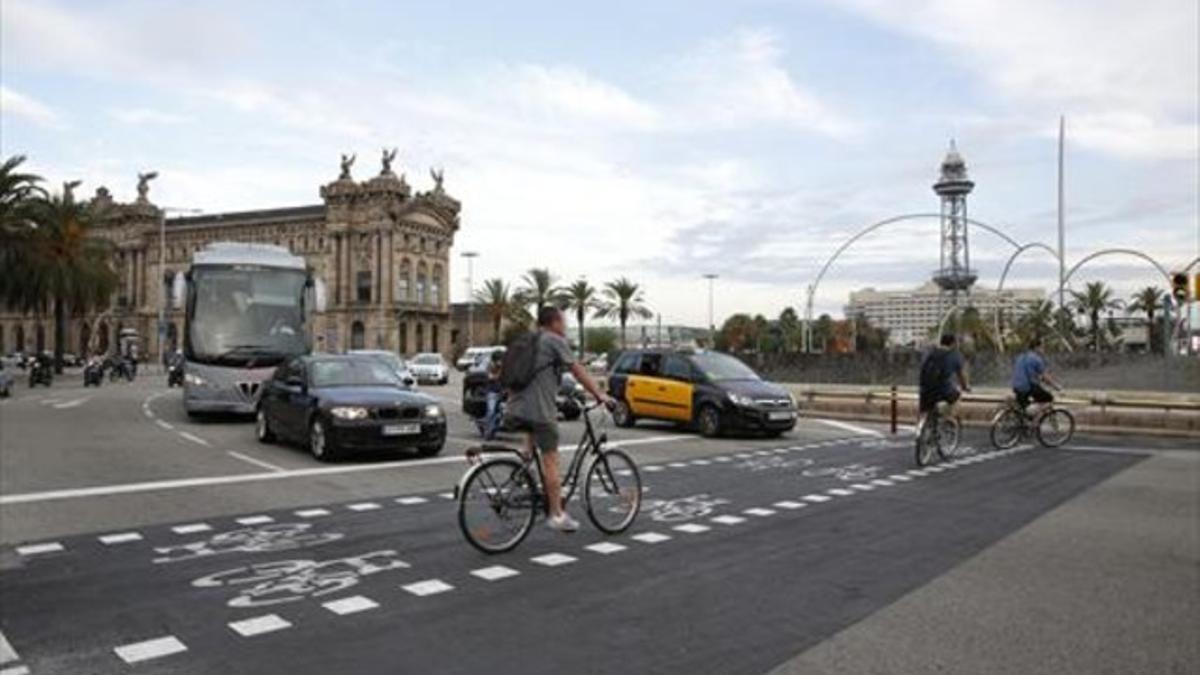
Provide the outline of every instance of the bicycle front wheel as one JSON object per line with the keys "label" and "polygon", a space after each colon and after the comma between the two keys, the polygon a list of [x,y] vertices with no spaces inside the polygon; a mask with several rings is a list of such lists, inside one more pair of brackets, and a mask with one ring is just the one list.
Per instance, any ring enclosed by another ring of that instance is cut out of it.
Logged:
{"label": "bicycle front wheel", "polygon": [[1037,425],[1037,434],[1039,442],[1044,446],[1054,448],[1060,447],[1069,441],[1073,435],[1075,428],[1075,419],[1069,411],[1059,408],[1051,408],[1042,415]]}
{"label": "bicycle front wheel", "polygon": [[592,461],[587,471],[584,489],[584,497],[589,518],[596,527],[607,534],[614,534],[622,532],[632,525],[640,510],[642,491],[640,474],[632,458],[622,450],[608,450],[599,453]]}
{"label": "bicycle front wheel", "polygon": [[926,415],[919,423],[916,430],[915,451],[915,460],[918,467],[924,467],[929,465],[933,462],[936,442],[932,430],[934,421],[931,415]]}
{"label": "bicycle front wheel", "polygon": [[947,415],[939,415],[936,433],[936,443],[937,451],[942,460],[951,460],[956,454],[959,447],[961,436],[961,428],[957,419]]}
{"label": "bicycle front wheel", "polygon": [[990,434],[991,441],[994,447],[1001,450],[1009,449],[1017,445],[1020,440],[1023,428],[1022,413],[1010,407],[1002,410],[996,414],[991,425]]}
{"label": "bicycle front wheel", "polygon": [[523,464],[513,459],[498,458],[488,460],[472,468],[465,477],[459,494],[458,519],[461,531],[470,544],[481,551],[491,554],[507,552],[514,548],[527,536],[535,520],[536,494],[535,483]]}

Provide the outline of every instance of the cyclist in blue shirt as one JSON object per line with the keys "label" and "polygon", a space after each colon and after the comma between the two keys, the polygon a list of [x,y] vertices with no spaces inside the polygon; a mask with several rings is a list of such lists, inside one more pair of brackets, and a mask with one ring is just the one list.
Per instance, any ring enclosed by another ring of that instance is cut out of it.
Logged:
{"label": "cyclist in blue shirt", "polygon": [[1017,402],[1024,412],[1033,400],[1040,408],[1054,401],[1054,395],[1043,385],[1047,385],[1061,392],[1062,387],[1048,374],[1040,338],[1033,338],[1028,345],[1028,349],[1019,355],[1014,362],[1012,386]]}

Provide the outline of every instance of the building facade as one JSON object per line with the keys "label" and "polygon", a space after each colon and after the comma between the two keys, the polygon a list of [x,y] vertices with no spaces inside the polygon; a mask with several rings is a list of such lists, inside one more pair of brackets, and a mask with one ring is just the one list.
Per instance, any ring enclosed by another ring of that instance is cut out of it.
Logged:
{"label": "building facade", "polygon": [[[929,282],[917,288],[909,290],[882,291],[870,288],[852,292],[844,311],[849,319],[863,315],[873,326],[889,330],[889,343],[893,345],[920,345],[928,342],[930,331],[937,327],[948,308],[942,288],[934,282]],[[965,304],[976,308],[984,318],[992,317],[997,310],[1003,310],[1008,317],[1019,316],[1046,298],[1042,289],[1026,288],[1005,289],[1000,292],[979,288],[970,291]]]}
{"label": "building facade", "polygon": [[[130,203],[115,202],[106,188],[99,188],[90,203],[101,216],[93,234],[113,242],[113,264],[122,281],[108,309],[84,316],[70,311],[63,351],[81,354],[112,351],[119,343],[136,344],[143,355],[157,358],[163,349],[172,350],[180,343],[184,309],[171,305],[171,289],[176,277],[187,270],[194,253],[211,242],[224,241],[277,244],[305,258],[313,273],[327,288],[326,310],[314,317],[314,350],[336,352],[357,348],[384,349],[406,354],[428,351],[452,353],[449,304],[450,254],[459,225],[460,203],[444,190],[442,172],[432,171],[433,188],[413,193],[404,176],[395,174],[390,166],[394,153],[385,153],[381,172],[361,183],[350,176],[354,157],[343,157],[339,178],[319,188],[321,203],[305,206],[160,219],[167,215],[149,199],[148,179],[139,179],[138,198]],[[0,310],[0,352],[54,350],[52,311],[41,317]],[[165,307],[165,331],[161,342],[156,322],[161,302]],[[165,263],[159,265],[161,244]]]}

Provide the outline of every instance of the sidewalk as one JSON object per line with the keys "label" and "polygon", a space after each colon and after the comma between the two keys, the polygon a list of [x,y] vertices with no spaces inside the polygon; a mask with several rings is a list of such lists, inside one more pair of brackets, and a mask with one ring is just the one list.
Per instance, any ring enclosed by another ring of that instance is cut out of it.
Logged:
{"label": "sidewalk", "polygon": [[1166,452],[1148,458],[1052,511],[943,576],[778,667],[771,675],[980,673],[1061,674],[1195,673],[1200,666],[1200,643],[1196,632],[1200,622],[1200,453]]}

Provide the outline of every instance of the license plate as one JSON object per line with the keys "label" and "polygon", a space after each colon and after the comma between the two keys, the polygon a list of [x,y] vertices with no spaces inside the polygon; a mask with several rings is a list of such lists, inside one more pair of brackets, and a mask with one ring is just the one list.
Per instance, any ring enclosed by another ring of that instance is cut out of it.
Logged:
{"label": "license plate", "polygon": [[384,436],[414,435],[421,433],[421,427],[419,423],[410,423],[406,424],[386,425],[381,429]]}
{"label": "license plate", "polygon": [[775,412],[771,412],[767,415],[769,420],[774,421],[791,420],[793,417],[793,413],[786,411],[777,411]]}

